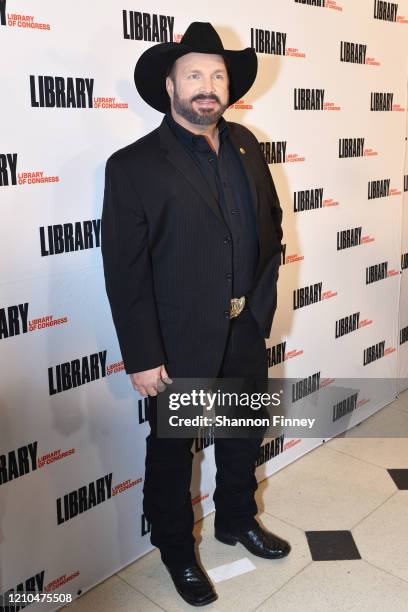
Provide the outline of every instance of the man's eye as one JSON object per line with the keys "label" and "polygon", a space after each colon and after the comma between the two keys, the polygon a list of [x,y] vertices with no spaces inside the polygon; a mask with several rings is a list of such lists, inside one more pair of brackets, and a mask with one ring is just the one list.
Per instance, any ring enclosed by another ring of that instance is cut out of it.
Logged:
{"label": "man's eye", "polygon": [[191,76],[189,77],[193,79],[198,78],[199,75],[196,73],[194,73],[190,75]]}

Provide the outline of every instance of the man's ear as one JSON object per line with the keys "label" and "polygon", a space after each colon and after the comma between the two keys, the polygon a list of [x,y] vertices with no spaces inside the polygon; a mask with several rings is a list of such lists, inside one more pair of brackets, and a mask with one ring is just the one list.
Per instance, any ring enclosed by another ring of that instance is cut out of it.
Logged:
{"label": "man's ear", "polygon": [[172,80],[169,76],[167,77],[166,78],[166,89],[168,94],[171,100],[173,98],[174,90],[174,85]]}

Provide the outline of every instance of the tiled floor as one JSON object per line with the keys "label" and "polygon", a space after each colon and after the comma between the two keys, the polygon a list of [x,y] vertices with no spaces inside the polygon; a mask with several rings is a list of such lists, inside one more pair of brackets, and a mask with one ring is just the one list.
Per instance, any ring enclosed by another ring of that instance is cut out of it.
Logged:
{"label": "tiled floor", "polygon": [[[257,493],[260,523],[291,542],[292,550],[288,557],[280,560],[265,560],[253,556],[240,544],[233,547],[222,544],[213,538],[213,513],[196,524],[195,529],[201,561],[207,570],[247,557],[257,569],[215,584],[219,597],[216,602],[201,608],[208,610],[224,610],[290,612],[354,612],[408,612],[408,391],[404,391],[398,399],[343,437],[331,440],[288,466],[260,484]],[[179,597],[156,549],[88,592],[67,607],[66,612],[83,611],[173,611],[194,609]],[[379,438],[361,437],[371,432],[386,431],[386,423],[399,421],[403,438]]]}

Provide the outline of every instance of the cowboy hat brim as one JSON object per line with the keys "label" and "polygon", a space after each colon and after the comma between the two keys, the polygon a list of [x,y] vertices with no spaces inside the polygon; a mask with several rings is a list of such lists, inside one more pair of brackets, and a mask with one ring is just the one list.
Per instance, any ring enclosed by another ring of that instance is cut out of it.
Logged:
{"label": "cowboy hat brim", "polygon": [[165,113],[169,110],[170,102],[165,85],[166,76],[169,66],[180,57],[188,53],[195,52],[221,55],[226,59],[229,76],[229,105],[235,103],[249,90],[256,78],[258,62],[256,53],[251,47],[243,50],[200,50],[200,51],[182,43],[167,42],[155,45],[146,50],[137,61],[134,72],[134,80],[138,92],[145,102],[160,112]]}

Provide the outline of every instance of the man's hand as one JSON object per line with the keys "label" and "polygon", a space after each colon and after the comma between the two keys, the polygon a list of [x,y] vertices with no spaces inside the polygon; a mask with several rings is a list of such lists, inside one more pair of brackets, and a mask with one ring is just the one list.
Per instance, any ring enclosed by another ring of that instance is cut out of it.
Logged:
{"label": "man's hand", "polygon": [[155,396],[166,389],[166,384],[171,384],[172,382],[168,375],[164,365],[152,369],[130,374],[131,381],[134,389],[137,390],[144,398],[148,395]]}

